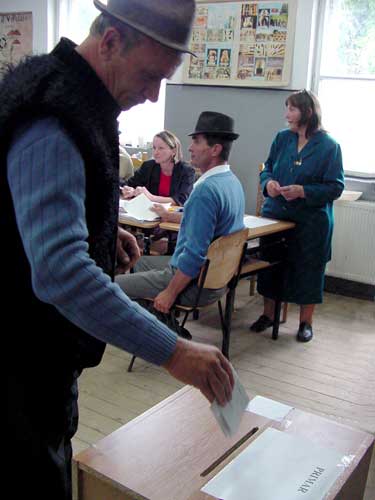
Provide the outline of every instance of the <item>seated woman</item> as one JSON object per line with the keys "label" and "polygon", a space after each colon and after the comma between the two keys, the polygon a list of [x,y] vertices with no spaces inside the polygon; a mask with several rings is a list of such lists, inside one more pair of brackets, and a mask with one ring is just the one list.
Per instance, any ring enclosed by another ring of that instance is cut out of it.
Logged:
{"label": "seated woman", "polygon": [[128,199],[143,193],[152,201],[156,203],[171,203],[175,205],[183,205],[192,191],[195,173],[194,169],[186,163],[182,161],[182,151],[179,139],[170,131],[165,130],[155,135],[153,139],[153,159],[144,162],[131,178],[127,180],[126,185],[122,189],[122,194],[123,198]]}

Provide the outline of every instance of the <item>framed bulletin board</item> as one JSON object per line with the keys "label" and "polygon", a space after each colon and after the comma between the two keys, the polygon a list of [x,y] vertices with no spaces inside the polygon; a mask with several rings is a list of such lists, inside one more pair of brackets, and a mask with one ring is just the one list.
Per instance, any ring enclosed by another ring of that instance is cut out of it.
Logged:
{"label": "framed bulletin board", "polygon": [[32,12],[18,12],[6,13],[0,12],[0,79],[7,68],[9,64],[17,64],[23,56],[31,54],[33,47],[33,35]]}
{"label": "framed bulletin board", "polygon": [[255,0],[249,1],[227,0],[198,0],[190,44],[190,49],[197,55],[186,57],[183,74],[183,83],[206,85],[216,85],[262,87],[277,87],[286,86],[290,83],[296,15],[296,0]]}

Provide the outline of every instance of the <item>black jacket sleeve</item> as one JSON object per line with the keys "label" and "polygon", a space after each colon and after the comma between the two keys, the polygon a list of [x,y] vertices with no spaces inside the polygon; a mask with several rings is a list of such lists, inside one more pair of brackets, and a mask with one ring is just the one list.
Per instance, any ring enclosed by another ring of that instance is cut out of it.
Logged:
{"label": "black jacket sleeve", "polygon": [[178,205],[184,205],[190,194],[193,188],[195,177],[195,169],[188,164],[184,162],[178,162],[175,166],[173,170],[171,186],[171,191],[170,195],[174,201]]}

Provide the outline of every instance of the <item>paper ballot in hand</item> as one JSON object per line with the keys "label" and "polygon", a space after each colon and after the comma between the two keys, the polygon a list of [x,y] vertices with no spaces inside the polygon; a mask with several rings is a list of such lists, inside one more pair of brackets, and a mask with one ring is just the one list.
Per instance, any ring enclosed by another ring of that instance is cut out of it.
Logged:
{"label": "paper ballot in hand", "polygon": [[[138,220],[149,221],[157,220],[159,217],[155,212],[150,209],[154,206],[154,202],[150,201],[144,193],[141,194],[130,200],[120,200],[120,207],[125,211],[128,216]],[[162,205],[166,208],[170,207],[171,203],[163,203]]]}
{"label": "paper ballot in hand", "polygon": [[223,407],[217,404],[216,400],[211,404],[211,409],[225,436],[230,437],[237,431],[244,411],[249,403],[249,398],[235,371],[232,366],[232,371],[234,376],[235,382],[232,394],[232,399]]}

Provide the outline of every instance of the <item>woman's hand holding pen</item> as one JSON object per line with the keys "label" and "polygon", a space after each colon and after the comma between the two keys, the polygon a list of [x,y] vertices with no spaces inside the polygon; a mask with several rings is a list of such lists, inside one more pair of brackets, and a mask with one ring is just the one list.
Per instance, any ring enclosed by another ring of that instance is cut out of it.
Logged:
{"label": "woman's hand holding pen", "polygon": [[121,197],[124,199],[129,199],[135,196],[134,191],[135,193],[135,189],[129,186],[125,186],[121,188],[120,187]]}

